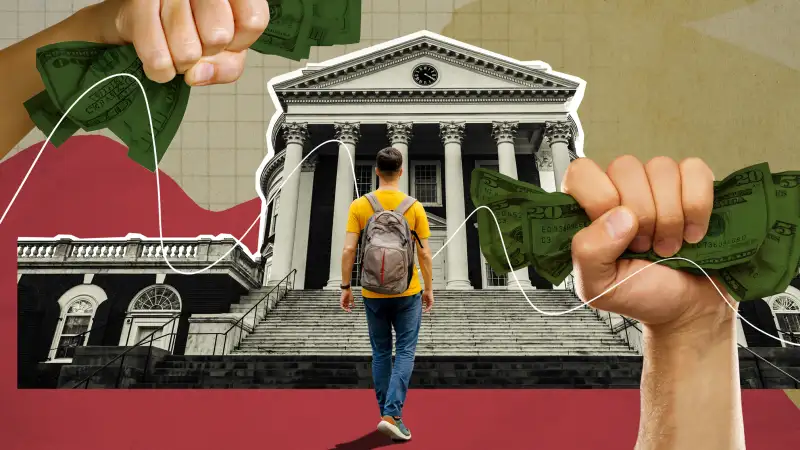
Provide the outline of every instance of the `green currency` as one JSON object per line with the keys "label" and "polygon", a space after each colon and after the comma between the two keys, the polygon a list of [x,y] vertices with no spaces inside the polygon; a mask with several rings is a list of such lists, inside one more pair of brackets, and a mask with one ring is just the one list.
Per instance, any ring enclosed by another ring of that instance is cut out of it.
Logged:
{"label": "green currency", "polygon": [[[769,213],[769,206],[774,189],[768,164],[764,163],[742,169],[733,173],[720,182],[714,184],[714,203],[707,233],[703,240],[695,244],[684,243],[676,256],[691,260],[704,269],[720,269],[749,261],[756,253],[766,237]],[[652,250],[644,254],[627,252],[621,257],[644,259],[655,261],[663,259]],[[696,266],[686,261],[674,260],[662,264],[677,269],[688,269],[696,273]]]}
{"label": "green currency", "polygon": [[360,41],[361,16],[361,0],[317,0],[314,13],[316,20],[315,26],[316,30],[315,37],[315,45],[324,46],[355,44]]}
{"label": "green currency", "polygon": [[267,28],[261,36],[250,48],[260,53],[281,56],[298,61],[308,57],[311,45],[309,38],[313,20],[313,10],[316,3],[312,0],[269,0],[270,22]]}
{"label": "green currency", "polygon": [[[770,173],[768,164],[764,163],[741,169],[715,184],[713,209],[707,234],[698,244],[684,244],[676,256],[693,261],[719,279],[733,296],[741,301],[765,297],[783,291],[797,274],[797,268],[800,263],[800,239],[795,238],[800,221],[800,172]],[[576,233],[591,223],[588,216],[571,196],[561,193],[548,193],[537,187],[486,169],[474,169],[469,192],[475,205],[488,207],[497,217],[500,227],[499,233],[489,211],[478,211],[478,226],[481,251],[494,271],[500,274],[530,266],[551,283],[560,284],[572,270],[571,241]],[[694,264],[680,259],[661,263],[672,268],[700,273]],[[658,261],[663,259],[652,251],[641,253],[627,251],[621,257]],[[501,243],[502,234],[512,263],[509,268]]]}
{"label": "green currency", "polygon": [[773,217],[770,216],[768,230],[765,239],[758,251],[748,262],[720,270],[718,277],[731,295],[738,300],[749,298],[762,298],[785,290],[797,273],[792,268],[798,257],[798,246],[797,231],[800,219],[800,172],[789,172],[780,174],[773,174],[772,179],[775,187],[771,200]]}
{"label": "green currency", "polygon": [[[129,157],[149,170],[155,170],[153,143],[146,106],[146,101],[136,80],[140,81],[150,102],[158,161],[162,158],[180,126],[189,98],[190,88],[180,75],[168,83],[161,84],[149,80],[144,74],[142,63],[137,56],[133,46],[110,46],[80,42],[70,42],[46,46],[37,50],[37,67],[42,76],[50,102],[48,105],[41,93],[25,104],[38,128],[47,135],[51,133],[61,116],[57,111],[66,111],[76,100],[80,99],[69,112],[67,126],[57,132],[58,138],[54,145],[60,144],[79,127],[88,132],[107,128],[120,138],[129,148]],[[120,76],[102,82],[84,95],[87,90],[111,74],[128,74],[132,76]]]}

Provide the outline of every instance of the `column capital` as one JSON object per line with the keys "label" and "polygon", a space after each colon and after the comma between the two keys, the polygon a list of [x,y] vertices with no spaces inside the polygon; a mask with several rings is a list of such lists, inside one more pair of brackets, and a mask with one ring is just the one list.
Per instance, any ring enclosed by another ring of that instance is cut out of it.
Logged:
{"label": "column capital", "polygon": [[551,150],[540,150],[535,153],[535,158],[538,171],[553,171],[553,158]]}
{"label": "column capital", "polygon": [[281,128],[286,144],[297,144],[303,146],[308,137],[308,127],[307,123],[301,122],[288,122],[281,125]]}
{"label": "column capital", "polygon": [[465,136],[465,122],[440,122],[440,136],[444,144],[456,143],[461,144]]}
{"label": "column capital", "polygon": [[398,144],[403,144],[408,145],[410,140],[413,135],[413,122],[387,122],[387,136],[391,145]]}
{"label": "column capital", "polygon": [[336,139],[340,140],[346,144],[356,145],[360,139],[360,122],[335,122],[334,125]]}
{"label": "column capital", "polygon": [[509,143],[513,144],[518,131],[518,122],[507,121],[503,122],[492,122],[492,135],[498,145],[505,143]]}
{"label": "column capital", "polygon": [[310,157],[303,162],[301,166],[301,172],[314,172],[316,168],[317,162],[317,155],[315,154]]}
{"label": "column capital", "polygon": [[555,143],[563,143],[568,144],[573,138],[573,132],[569,122],[563,121],[557,122],[545,122],[545,134],[551,145]]}

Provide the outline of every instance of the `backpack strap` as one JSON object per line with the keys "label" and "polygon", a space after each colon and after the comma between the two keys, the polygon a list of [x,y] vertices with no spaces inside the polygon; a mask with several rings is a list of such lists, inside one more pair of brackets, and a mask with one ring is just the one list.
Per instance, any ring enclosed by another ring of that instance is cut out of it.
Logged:
{"label": "backpack strap", "polygon": [[410,196],[406,196],[394,211],[402,215],[404,215],[417,201],[416,199]]}
{"label": "backpack strap", "polygon": [[376,214],[380,212],[384,211],[384,209],[373,192],[366,194],[365,196],[370,203],[373,209]]}

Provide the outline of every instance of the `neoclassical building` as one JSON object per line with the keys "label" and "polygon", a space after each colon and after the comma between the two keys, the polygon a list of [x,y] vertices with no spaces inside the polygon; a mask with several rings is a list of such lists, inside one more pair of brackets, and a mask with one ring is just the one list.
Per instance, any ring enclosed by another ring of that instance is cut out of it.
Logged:
{"label": "neoclassical building", "polygon": [[[489,168],[555,192],[570,161],[582,155],[581,132],[576,112],[584,87],[580,79],[551,71],[545,63],[521,62],[427,32],[421,32],[285,75],[269,82],[270,94],[278,112],[271,122],[267,137],[272,156],[258,168],[257,181],[264,204],[257,254],[233,246],[233,238],[203,236],[167,240],[162,248],[157,238],[132,235],[115,239],[20,238],[18,244],[18,377],[20,387],[52,386],[61,366],[70,365],[77,346],[126,348],[155,332],[159,338],[153,346],[175,354],[218,354],[231,351],[237,342],[219,337],[226,329],[247,334],[255,325],[248,312],[274,285],[290,274],[295,290],[337,289],[341,281],[341,258],[348,208],[357,193],[361,195],[377,187],[373,161],[378,150],[392,145],[405,155],[401,188],[424,204],[432,230],[430,241],[434,254],[452,237],[450,245],[434,260],[433,281],[436,290],[513,289],[508,278],[492,272],[480,253],[475,216],[458,229],[474,209],[469,196],[470,175],[477,166]],[[740,312],[753,324],[771,334],[800,342],[800,277],[785,293],[741,305]],[[777,342],[746,326],[740,329],[740,343],[753,347],[781,347]],[[516,274],[525,289],[554,289],[531,269]],[[178,269],[195,272],[225,257],[205,273],[189,276],[173,272],[164,261],[165,256]],[[358,266],[352,280],[358,285]]]}
{"label": "neoclassical building", "polygon": [[[582,80],[553,72],[546,64],[516,61],[428,32],[421,32],[320,64],[311,64],[307,68],[272,81],[269,86],[278,111],[267,134],[275,156],[262,167],[260,179],[263,198],[273,201],[266,207],[261,250],[266,262],[266,284],[280,279],[293,269],[298,271],[298,286],[308,289],[337,289],[341,282],[341,254],[349,205],[355,197],[353,173],[359,196],[377,187],[373,161],[379,149],[392,145],[405,156],[401,189],[418,199],[427,210],[432,230],[431,247],[435,254],[450,237],[452,241],[434,262],[433,279],[435,289],[507,289],[509,277],[495,275],[483,259],[479,250],[475,216],[471,218],[465,232],[455,233],[474,208],[469,197],[470,176],[474,168],[487,167],[554,192],[569,162],[578,156],[580,129],[573,116],[582,95]],[[530,270],[521,270],[517,275],[524,288],[552,287]],[[301,162],[316,146],[333,139],[305,160]],[[291,177],[284,179],[299,164],[302,168]]]}

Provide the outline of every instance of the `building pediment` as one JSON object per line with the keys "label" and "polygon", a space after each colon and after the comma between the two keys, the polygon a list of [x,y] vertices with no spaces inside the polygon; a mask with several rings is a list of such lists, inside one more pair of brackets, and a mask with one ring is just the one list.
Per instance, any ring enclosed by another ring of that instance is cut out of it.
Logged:
{"label": "building pediment", "polygon": [[[427,31],[423,31],[319,64],[312,64],[293,76],[272,82],[272,87],[282,103],[311,102],[324,98],[329,102],[354,100],[361,101],[365,98],[402,98],[406,101],[417,101],[444,96],[451,98],[476,95],[487,96],[525,97],[529,101],[538,97],[542,101],[565,101],[575,95],[581,83],[551,73],[545,64],[516,61]],[[411,72],[422,63],[433,66],[439,74],[436,82],[427,87],[416,84]]]}
{"label": "building pediment", "polygon": [[426,212],[429,224],[429,227],[433,229],[438,228],[446,228],[446,220],[436,215]]}

